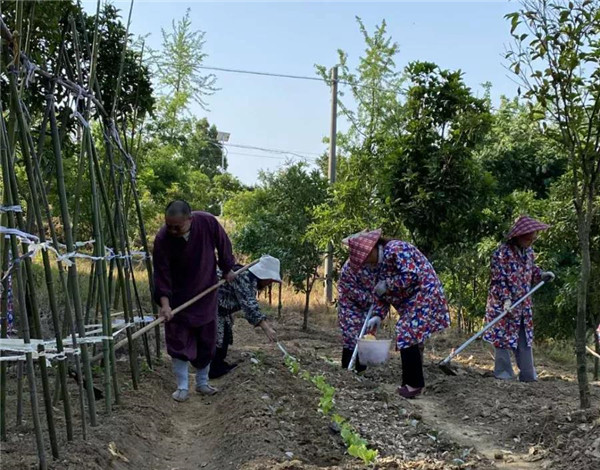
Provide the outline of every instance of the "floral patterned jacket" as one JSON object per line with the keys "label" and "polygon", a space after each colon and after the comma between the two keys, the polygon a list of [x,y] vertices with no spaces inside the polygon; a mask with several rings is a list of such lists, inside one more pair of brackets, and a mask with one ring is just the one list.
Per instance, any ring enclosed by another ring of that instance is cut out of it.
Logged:
{"label": "floral patterned jacket", "polygon": [[[491,274],[490,285],[487,302],[485,322],[489,322],[504,312],[505,301],[511,304],[529,292],[532,286],[540,282],[542,271],[535,263],[535,256],[532,248],[523,249],[511,244],[504,243],[494,252],[491,262]],[[502,349],[516,349],[521,322],[524,326],[527,340],[527,346],[531,346],[533,339],[533,306],[532,299],[528,298],[520,305],[485,333],[483,339]]]}
{"label": "floral patterned jacket", "polygon": [[378,273],[378,281],[385,281],[387,285],[387,292],[378,299],[374,313],[382,318],[386,316],[389,305],[393,305],[399,314],[399,319],[396,325],[397,341],[397,348],[402,349],[422,343],[432,334],[447,328],[450,324],[449,310],[442,285],[433,267],[427,258],[414,246],[407,242],[399,240],[392,240],[385,245]]}
{"label": "floral patterned jacket", "polygon": [[373,294],[375,285],[377,280],[377,267],[373,266],[365,265],[357,272],[351,268],[348,260],[342,267],[337,286],[338,292],[338,318],[340,329],[341,329],[344,348],[354,349],[358,337],[368,312],[375,299]]}
{"label": "floral patterned jacket", "polygon": [[[218,349],[225,344],[233,344],[233,337],[232,333],[234,321],[234,313],[242,310],[246,319],[251,325],[256,326],[267,317],[260,310],[259,304],[257,300],[257,279],[249,270],[239,274],[232,283],[227,283],[220,287],[218,291],[217,343]],[[236,270],[241,266],[237,266],[233,268]],[[218,272],[219,278],[223,276]]]}

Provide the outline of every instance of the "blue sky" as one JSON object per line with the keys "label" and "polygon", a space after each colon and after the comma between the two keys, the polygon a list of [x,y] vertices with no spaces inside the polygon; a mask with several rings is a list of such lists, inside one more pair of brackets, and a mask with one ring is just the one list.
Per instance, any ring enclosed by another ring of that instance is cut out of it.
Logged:
{"label": "blue sky", "polygon": [[[152,48],[159,48],[161,40],[160,28],[170,29],[172,19],[180,19],[190,7],[193,27],[205,31],[207,59],[204,65],[210,66],[300,75],[314,75],[314,64],[336,65],[338,47],[347,51],[353,64],[365,48],[354,17],[359,16],[370,30],[383,19],[387,21],[389,33],[401,48],[396,63],[400,67],[414,60],[432,61],[445,68],[462,70],[467,84],[478,94],[482,94],[481,83],[489,81],[493,84],[492,97],[496,103],[500,95],[514,96],[517,88],[504,67],[503,53],[509,40],[509,24],[503,17],[519,7],[515,1],[377,2],[252,2],[160,1],[137,0],[134,5],[131,30],[136,35],[150,35],[147,41]],[[220,91],[208,99],[209,112],[196,107],[192,111],[199,117],[205,116],[221,130],[231,133],[230,143],[300,152],[310,159],[327,149],[321,140],[329,133],[330,92],[324,83],[216,72]],[[254,183],[261,169],[274,170],[285,162],[283,155],[236,148],[229,148],[229,170],[247,184]],[[128,14],[129,2],[115,1],[124,16]],[[93,11],[96,3],[85,1],[85,9]]]}

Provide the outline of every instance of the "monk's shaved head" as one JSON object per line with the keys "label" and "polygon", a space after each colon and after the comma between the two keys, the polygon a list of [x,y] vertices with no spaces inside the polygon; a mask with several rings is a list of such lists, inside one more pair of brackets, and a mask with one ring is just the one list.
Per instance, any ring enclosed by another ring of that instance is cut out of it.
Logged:
{"label": "monk's shaved head", "polygon": [[191,208],[189,204],[184,200],[174,200],[169,203],[166,208],[165,213],[165,217],[183,217],[187,218],[191,216]]}
{"label": "monk's shaved head", "polygon": [[178,237],[185,237],[188,232],[190,231],[192,219],[192,212],[189,204],[183,200],[174,200],[167,205],[165,212],[165,223],[167,231],[171,236]]}

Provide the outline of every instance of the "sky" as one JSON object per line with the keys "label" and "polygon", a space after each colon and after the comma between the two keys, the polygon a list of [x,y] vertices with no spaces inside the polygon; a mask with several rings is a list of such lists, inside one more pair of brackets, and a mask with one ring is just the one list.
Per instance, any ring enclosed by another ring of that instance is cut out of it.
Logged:
{"label": "sky", "polygon": [[[316,77],[315,64],[331,67],[337,63],[337,49],[348,52],[351,64],[356,64],[365,46],[355,18],[360,17],[371,32],[384,18],[388,26],[388,33],[400,47],[396,63],[399,69],[414,60],[433,61],[443,68],[463,71],[465,81],[479,97],[483,95],[482,82],[492,82],[492,101],[497,103],[501,95],[515,96],[517,87],[510,77],[503,54],[510,39],[510,26],[504,15],[519,8],[515,1],[398,1],[378,2],[304,1],[232,2],[138,0],[134,2],[131,30],[135,36],[148,36],[145,42],[155,49],[161,48],[161,28],[170,30],[172,21],[182,18],[189,7],[193,28],[205,31],[205,66]],[[216,71],[218,90],[208,101],[208,111],[194,105],[191,112],[198,117],[205,117],[221,131],[230,133],[228,152],[229,171],[247,184],[255,184],[260,170],[275,170],[291,158],[298,161],[300,153],[309,162],[328,149],[322,139],[330,134],[330,89],[323,82],[258,76]],[[267,152],[241,148],[236,145],[291,151],[295,154]],[[130,1],[113,1],[127,18]],[[95,11],[95,2],[85,1],[83,6],[90,12]],[[343,130],[347,126],[340,117],[338,128]]]}

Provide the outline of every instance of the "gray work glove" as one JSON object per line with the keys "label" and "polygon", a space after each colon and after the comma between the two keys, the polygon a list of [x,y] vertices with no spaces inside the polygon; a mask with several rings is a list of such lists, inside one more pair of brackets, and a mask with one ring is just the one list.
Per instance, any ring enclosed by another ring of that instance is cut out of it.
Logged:
{"label": "gray work glove", "polygon": [[376,285],[374,291],[376,295],[380,297],[384,296],[387,292],[388,290],[388,286],[386,281],[384,280],[380,280]]}
{"label": "gray work glove", "polygon": [[369,331],[373,329],[378,329],[381,323],[381,318],[377,316],[372,316],[367,323],[367,331]]}
{"label": "gray work glove", "polygon": [[545,271],[547,272],[543,272],[541,276],[542,281],[546,282],[547,283],[554,281],[555,277],[554,273],[550,271]]}

